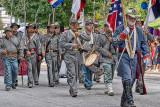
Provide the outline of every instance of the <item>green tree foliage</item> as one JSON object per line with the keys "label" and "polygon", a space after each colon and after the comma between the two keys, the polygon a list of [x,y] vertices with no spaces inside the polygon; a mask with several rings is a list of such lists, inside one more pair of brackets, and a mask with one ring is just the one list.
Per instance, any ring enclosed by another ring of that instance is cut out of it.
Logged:
{"label": "green tree foliage", "polygon": [[3,24],[1,18],[0,21],[0,30],[3,29]]}
{"label": "green tree foliage", "polygon": [[[31,22],[32,23],[34,22],[37,11],[38,10],[37,18],[37,22],[41,23],[46,26],[48,24],[49,14],[53,13],[52,12],[52,8],[48,1],[49,0],[26,0],[26,6],[27,18],[27,22]],[[72,15],[71,11],[72,5],[73,0],[64,0],[61,4],[56,7],[55,12],[55,21],[58,21],[61,25],[68,26],[69,22],[69,18],[70,19]],[[13,16],[17,18],[24,19],[24,0],[13,0]],[[88,19],[89,18],[93,17],[93,0],[87,0],[87,2],[85,6],[85,15]],[[10,15],[11,12],[11,0],[1,0],[0,2],[5,8]],[[96,0],[96,4],[97,4],[95,9],[98,10],[101,8],[101,5],[97,5],[103,3],[102,0]],[[52,18],[51,19],[52,21]]]}

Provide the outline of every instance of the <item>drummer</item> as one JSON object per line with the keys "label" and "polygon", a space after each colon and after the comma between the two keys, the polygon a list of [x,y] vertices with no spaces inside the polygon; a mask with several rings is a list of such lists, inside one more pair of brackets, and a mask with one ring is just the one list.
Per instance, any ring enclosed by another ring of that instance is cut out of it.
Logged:
{"label": "drummer", "polygon": [[[87,90],[91,90],[92,84],[93,86],[92,81],[92,73],[93,75],[92,71],[87,68],[84,64],[85,60],[84,62],[84,58],[86,58],[86,56],[90,54],[92,50],[96,47],[96,44],[98,39],[98,35],[92,32],[93,31],[92,27],[92,23],[93,24],[91,20],[86,20],[85,23],[85,33],[92,38],[91,39],[91,40],[87,42],[88,41],[84,41],[83,44],[83,55],[82,53],[83,57],[82,72],[83,72],[85,80],[84,82],[84,86]],[[98,63],[99,62],[95,63],[98,67]]]}
{"label": "drummer", "polygon": [[105,89],[104,93],[110,95],[108,96],[113,96],[114,94],[112,86],[112,82],[114,74],[116,59],[117,59],[116,56],[116,49],[117,48],[113,47],[112,42],[112,29],[110,27],[109,23],[106,21],[104,24],[104,33],[99,36],[98,47],[100,48],[97,48],[98,51],[101,55],[100,62],[101,66],[103,69],[104,73],[104,77]]}

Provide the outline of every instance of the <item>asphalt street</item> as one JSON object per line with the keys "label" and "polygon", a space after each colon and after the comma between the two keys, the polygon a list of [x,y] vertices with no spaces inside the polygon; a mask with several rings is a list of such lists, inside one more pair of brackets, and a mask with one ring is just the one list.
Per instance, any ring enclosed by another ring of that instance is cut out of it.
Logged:
{"label": "asphalt street", "polygon": [[[109,96],[105,94],[104,93],[103,75],[101,78],[101,82],[99,83],[93,82],[93,86],[91,90],[86,90],[83,85],[83,84],[78,83],[78,95],[76,98],[72,98],[69,94],[69,87],[67,83],[67,79],[65,78],[60,78],[60,84],[59,84],[54,87],[48,87],[48,84],[46,67],[43,64],[39,82],[41,84],[32,88],[31,89],[27,87],[27,77],[25,74],[24,79],[24,86],[21,85],[21,76],[18,76],[19,81],[19,85],[16,90],[11,89],[11,91],[7,92],[5,91],[4,78],[3,76],[0,76],[0,107],[120,107],[120,101],[122,90],[122,88],[121,79],[115,75],[113,83],[113,86],[115,95],[113,96]],[[134,92],[135,87],[133,87],[133,93],[135,104],[138,107],[160,107],[160,75],[158,74],[145,74],[145,81],[148,95],[140,95]]]}

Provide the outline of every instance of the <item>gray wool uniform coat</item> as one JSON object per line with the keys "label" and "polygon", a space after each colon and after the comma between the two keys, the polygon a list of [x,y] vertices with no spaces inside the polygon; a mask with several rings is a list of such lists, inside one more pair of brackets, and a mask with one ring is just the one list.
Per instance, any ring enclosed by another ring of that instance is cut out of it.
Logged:
{"label": "gray wool uniform coat", "polygon": [[[41,56],[42,51],[41,49],[41,45],[38,35],[34,34],[31,36],[27,35],[26,42],[27,48],[26,50],[31,52],[31,56],[27,56],[25,53],[25,58],[27,66],[28,80],[28,85],[31,84],[33,84],[33,79],[34,81],[34,82],[38,82],[38,77],[37,68],[37,64],[38,60],[37,59],[37,55],[40,56]],[[35,51],[32,50],[34,49]]]}
{"label": "gray wool uniform coat", "polygon": [[[76,51],[73,49],[73,45],[75,42],[75,36],[70,32],[72,31],[68,30],[66,31],[62,34],[60,42],[61,46],[61,47],[65,49],[64,60],[66,64],[67,69],[67,73],[68,79],[67,81],[70,87],[70,93],[78,92],[77,91],[77,74],[80,70],[80,65],[82,65],[78,63],[82,63],[82,60],[81,61],[81,62],[78,60],[82,59],[82,58],[80,54],[80,51]],[[78,36],[79,41],[86,40],[86,41],[90,41],[90,36],[86,35],[87,34],[81,31],[77,31],[82,35],[79,38]],[[77,42],[78,46],[78,49],[82,48],[81,47],[79,42]]]}
{"label": "gray wool uniform coat", "polygon": [[46,42],[46,59],[47,67],[48,75],[48,79],[49,85],[55,84],[52,82],[58,82],[59,80],[59,65],[60,67],[59,62],[60,62],[59,55],[61,54],[60,51],[61,50],[60,47],[60,40],[59,42],[60,38],[59,40],[60,36],[58,35],[56,35],[52,34],[54,35],[50,35],[49,34],[48,39]]}

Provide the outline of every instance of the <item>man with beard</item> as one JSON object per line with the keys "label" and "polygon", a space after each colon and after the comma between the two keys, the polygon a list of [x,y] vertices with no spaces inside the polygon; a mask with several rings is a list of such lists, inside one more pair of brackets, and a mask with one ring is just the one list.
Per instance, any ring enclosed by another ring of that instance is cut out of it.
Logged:
{"label": "man with beard", "polygon": [[28,88],[32,88],[33,86],[33,80],[35,85],[39,85],[38,79],[37,66],[37,62],[39,59],[40,61],[42,57],[41,56],[41,46],[39,38],[34,32],[34,28],[33,24],[31,24],[29,23],[27,27],[27,31],[26,46],[27,48],[25,50],[25,57],[27,66],[28,82]]}
{"label": "man with beard", "polygon": [[[147,31],[149,30],[144,27],[144,29],[142,26],[144,22],[145,21],[141,21],[139,18],[136,22],[136,26],[141,27],[139,28],[143,29],[144,33],[144,35],[146,43],[148,43],[148,41],[153,42],[154,40],[154,38],[152,34]],[[137,78],[136,84],[135,91],[141,95],[143,95],[144,94],[143,89],[142,76],[140,76],[138,80]],[[147,66],[146,67],[146,63],[144,63],[144,56],[142,56],[142,65],[143,77]]]}
{"label": "man with beard", "polygon": [[[120,61],[118,67],[118,77],[119,75],[122,79],[123,89],[123,93],[121,99],[121,107],[135,107],[133,99],[132,90],[132,88],[136,78],[139,78],[139,76],[142,72],[141,65],[141,52],[144,56],[144,60],[148,63],[150,60],[149,49],[148,45],[145,41],[144,37],[144,33],[142,29],[136,26],[135,27],[136,19],[139,17],[136,13],[135,9],[131,8],[130,7],[127,11],[126,16],[128,26],[125,27],[124,25],[119,26],[115,31],[113,35],[113,42],[112,40],[113,45],[114,45],[118,46],[119,50],[118,54],[118,58]],[[131,53],[127,37],[128,33],[130,35],[131,47],[133,49],[132,53]],[[143,87],[145,91],[145,85],[143,84]],[[144,83],[144,82],[142,79],[143,83]]]}
{"label": "man with beard", "polygon": [[114,75],[115,66],[116,62],[116,49],[112,44],[112,31],[109,26],[110,26],[108,22],[106,21],[104,24],[104,33],[100,35],[98,42],[98,47],[97,49],[98,51],[101,55],[100,62],[104,72],[104,76],[105,90],[105,94],[108,94],[109,96],[113,96],[114,94],[112,86],[112,82]]}
{"label": "man with beard", "polygon": [[80,44],[79,42],[75,43],[75,39],[77,36],[77,40],[80,41],[85,40],[89,41],[90,39],[91,38],[84,33],[85,32],[79,31],[77,33],[76,28],[76,20],[74,19],[70,19],[70,30],[65,31],[61,37],[61,40],[60,41],[61,47],[65,49],[64,60],[66,64],[67,70],[67,77],[68,77],[67,81],[70,87],[70,90],[69,91],[72,97],[76,97],[77,95],[77,73],[79,72],[80,68],[79,64],[80,60],[79,62],[80,53],[79,48],[80,50]]}
{"label": "man with beard", "polygon": [[10,88],[16,89],[16,86],[15,85],[18,72],[18,57],[21,61],[23,58],[23,50],[22,50],[20,42],[18,38],[14,36],[13,35],[13,30],[11,28],[7,27],[6,29],[5,27],[5,32],[4,32],[6,35],[6,37],[2,38],[0,42],[0,55],[2,55],[2,58],[4,66],[4,71],[5,73],[4,78],[4,82],[6,86],[6,91],[10,91]]}
{"label": "man with beard", "polygon": [[[41,46],[44,46],[45,41],[44,34],[43,36],[40,32],[39,34],[39,24],[38,23],[34,23],[34,27],[35,31],[34,29],[36,35],[38,36],[41,44]],[[43,59],[42,57],[40,61],[39,59],[37,63],[37,68],[38,78],[39,78],[41,67],[42,59]],[[42,48],[43,47],[41,47],[41,48]]]}

